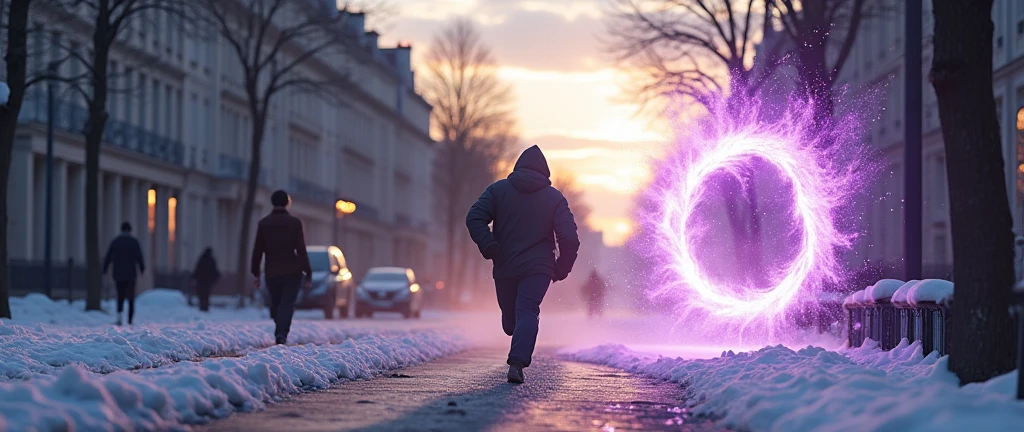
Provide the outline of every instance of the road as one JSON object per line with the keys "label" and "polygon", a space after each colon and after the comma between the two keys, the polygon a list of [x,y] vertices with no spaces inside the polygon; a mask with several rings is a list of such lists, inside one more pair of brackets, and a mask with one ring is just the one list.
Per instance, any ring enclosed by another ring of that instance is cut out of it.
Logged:
{"label": "road", "polygon": [[297,431],[494,430],[499,431],[510,430],[717,430],[709,421],[690,418],[681,406],[685,392],[677,385],[634,376],[610,368],[567,361],[554,355],[552,348],[542,349],[534,359],[534,365],[526,370],[526,385],[513,385],[505,382],[504,350],[490,348],[471,351],[403,370],[372,380],[343,383],[323,391],[303,394],[270,406],[264,411],[236,415],[198,428],[202,431]]}

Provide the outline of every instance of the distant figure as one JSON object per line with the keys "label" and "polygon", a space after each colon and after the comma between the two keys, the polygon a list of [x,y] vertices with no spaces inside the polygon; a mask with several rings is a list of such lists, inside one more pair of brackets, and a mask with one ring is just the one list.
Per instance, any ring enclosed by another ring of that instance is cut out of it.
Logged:
{"label": "distant figure", "polygon": [[[469,211],[466,223],[471,236],[485,259],[491,260],[499,307],[502,313],[502,327],[506,334],[513,337],[507,363],[509,367],[507,381],[513,383],[524,383],[523,368],[530,366],[538,332],[540,305],[551,282],[564,280],[569,274],[575,262],[580,244],[575,223],[566,198],[556,189],[551,186],[550,173],[545,157],[537,146],[532,146],[523,152],[507,179],[498,181],[487,188]],[[555,258],[556,238],[559,255]],[[493,221],[493,234],[489,226]]]}
{"label": "distant figure", "polygon": [[582,287],[583,297],[587,304],[588,310],[588,316],[592,318],[601,316],[602,312],[606,286],[605,283],[599,275],[596,269],[593,269],[586,283]]}
{"label": "distant figure", "polygon": [[213,256],[212,249],[208,247],[204,251],[198,260],[192,275],[191,283],[199,299],[199,307],[200,311],[209,312],[209,302],[212,288],[219,280],[221,275],[218,269],[217,264]]}
{"label": "distant figure", "polygon": [[127,321],[130,326],[133,322],[137,275],[144,273],[145,267],[141,246],[135,237],[131,235],[132,227],[127,221],[121,224],[121,233],[109,245],[103,265],[103,273],[105,274],[113,267],[111,276],[115,283],[117,292],[117,326],[122,325],[122,315],[125,299],[128,303],[128,314]]}
{"label": "distant figure", "polygon": [[274,210],[259,222],[253,249],[251,267],[256,290],[260,288],[260,266],[265,254],[265,277],[270,299],[270,314],[275,323],[275,340],[277,344],[286,344],[294,311],[294,307],[300,287],[304,284],[308,287],[311,283],[312,272],[305,244],[302,222],[287,212],[291,202],[289,195],[283,189],[272,193],[271,200]]}

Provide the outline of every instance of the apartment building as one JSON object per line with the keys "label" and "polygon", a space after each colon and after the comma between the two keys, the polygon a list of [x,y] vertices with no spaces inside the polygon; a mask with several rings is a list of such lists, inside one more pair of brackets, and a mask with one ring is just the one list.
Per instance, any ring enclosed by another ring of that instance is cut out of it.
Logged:
{"label": "apartment building", "polygon": [[[155,278],[191,269],[203,248],[212,247],[224,273],[235,273],[245,188],[250,163],[252,123],[241,84],[243,70],[225,41],[213,36],[188,33],[169,15],[153,10],[146,20],[137,20],[113,49],[109,75],[112,89],[100,165],[100,235],[103,248],[124,221],[132,222],[153,270],[142,285],[153,286]],[[435,143],[429,138],[430,105],[415,92],[414,74],[410,67],[411,46],[378,47],[377,33],[365,29],[365,16],[354,12],[343,21],[353,41],[342,61],[356,87],[334,99],[292,90],[275,96],[266,128],[254,221],[270,211],[269,193],[285,188],[293,197],[292,213],[304,220],[307,244],[339,244],[357,277],[372,265],[401,265],[424,271],[428,265],[428,228],[431,222],[432,163]],[[11,211],[8,251],[13,265],[32,265],[43,258],[48,110],[46,85],[30,88],[21,115],[23,125],[17,133],[8,197]],[[58,261],[85,262],[84,126],[86,117],[85,101],[66,85],[57,84],[55,90],[53,189],[53,257]],[[89,21],[83,20],[45,27],[51,30],[30,34],[30,70],[40,71],[63,55],[57,45],[85,55],[92,39]],[[302,74],[327,80],[340,73],[337,63],[313,59],[304,63]],[[339,218],[334,207],[338,198],[356,202],[356,213]],[[82,64],[67,60],[59,67],[67,77],[81,72]],[[30,19],[45,24],[56,18],[40,8]]]}

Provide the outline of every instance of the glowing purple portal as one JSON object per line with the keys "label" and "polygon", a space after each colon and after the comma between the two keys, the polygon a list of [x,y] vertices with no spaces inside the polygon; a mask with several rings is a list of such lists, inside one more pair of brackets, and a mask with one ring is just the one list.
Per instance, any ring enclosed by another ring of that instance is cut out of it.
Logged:
{"label": "glowing purple portal", "polygon": [[[645,195],[649,206],[641,223],[647,232],[664,270],[656,294],[680,298],[679,306],[686,313],[700,315],[702,324],[721,329],[723,324],[743,330],[755,325],[770,335],[778,329],[787,310],[799,302],[814,301],[822,283],[840,281],[843,271],[837,253],[850,247],[856,236],[852,225],[843,215],[855,195],[859,193],[870,166],[858,141],[861,122],[856,114],[840,116],[826,134],[815,133],[812,105],[790,100],[785,108],[765,109],[755,100],[732,101],[728,109],[723,101],[712,109],[708,116],[695,124],[676,124],[674,139],[666,157],[657,163],[654,182]],[[730,176],[746,187],[755,187],[741,172],[754,160],[766,161],[788,185],[776,189],[790,195],[792,206],[784,215],[798,243],[776,251],[789,250],[786,261],[760,281],[712,278],[703,259],[706,252],[695,247],[696,238],[707,235],[708,228],[722,221],[698,209],[701,203],[716,197],[715,177]]]}

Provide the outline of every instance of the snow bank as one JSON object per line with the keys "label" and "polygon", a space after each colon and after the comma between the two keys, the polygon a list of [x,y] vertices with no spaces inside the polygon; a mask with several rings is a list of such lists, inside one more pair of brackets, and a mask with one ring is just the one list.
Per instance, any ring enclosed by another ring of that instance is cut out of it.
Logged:
{"label": "snow bank", "polygon": [[[102,302],[103,311],[84,311],[84,304],[81,300],[70,304],[63,300],[53,300],[41,294],[30,294],[23,297],[13,297],[9,300],[14,320],[5,320],[6,323],[23,325],[30,324],[65,325],[78,327],[87,326],[108,326],[114,323],[116,318],[113,314],[116,309],[115,301],[109,300]],[[151,289],[140,294],[136,300],[136,308],[134,320],[135,324],[158,323],[178,323],[188,321],[230,321],[262,319],[266,317],[266,311],[262,309],[213,309],[209,312],[201,312],[195,307],[188,307],[186,298],[180,291],[163,289]],[[311,316],[322,317],[322,311],[299,311],[296,316]]]}
{"label": "snow bank", "polygon": [[892,351],[880,351],[875,342],[867,341],[864,347],[837,352],[815,347],[794,350],[781,346],[767,347],[755,352],[736,353],[728,352],[716,359],[694,360],[639,355],[620,345],[607,345],[578,352],[570,356],[575,360],[603,364],[652,377],[674,381],[685,386],[693,401],[695,414],[719,418],[725,426],[741,430],[766,431],[959,431],[963,430],[1018,431],[1024,422],[1024,403],[1013,400],[1016,372],[995,378],[986,383],[959,387],[956,377],[947,370],[948,357],[938,357],[937,352],[924,357],[919,343],[907,344],[905,340]]}
{"label": "snow bank", "polygon": [[235,358],[206,359],[200,362],[184,362],[156,369],[143,370],[136,373],[121,371],[105,375],[96,374],[78,366],[64,368],[55,376],[44,376],[28,381],[0,383],[0,425],[30,425],[36,430],[157,430],[180,429],[182,423],[195,423],[226,416],[232,412],[258,409],[285,396],[313,389],[320,389],[342,380],[367,379],[389,370],[413,365],[455,352],[463,348],[464,341],[448,332],[420,331],[385,336],[369,335],[336,344],[294,346],[276,346]]}
{"label": "snow bank", "polygon": [[[12,379],[27,379],[39,374],[50,375],[67,366],[76,365],[93,373],[109,373],[114,371],[152,368],[178,362],[217,356],[232,356],[273,345],[273,322],[205,322],[201,321],[195,323],[125,327],[110,327],[100,330],[89,328],[78,329],[61,327],[57,328],[42,325],[22,326],[0,323],[0,352],[5,354],[0,366],[0,381]],[[296,321],[292,327],[288,342],[299,344],[339,343],[351,338],[373,333],[387,333],[373,325],[358,327],[334,322]]]}

